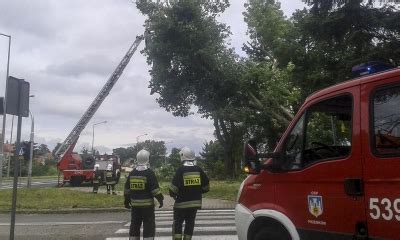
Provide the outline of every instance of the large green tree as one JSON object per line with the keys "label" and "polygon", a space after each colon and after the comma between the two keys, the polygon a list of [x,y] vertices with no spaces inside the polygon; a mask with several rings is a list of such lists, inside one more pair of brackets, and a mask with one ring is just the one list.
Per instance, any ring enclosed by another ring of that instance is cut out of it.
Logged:
{"label": "large green tree", "polygon": [[164,164],[166,157],[166,150],[165,142],[163,141],[145,140],[147,141],[137,143],[133,146],[132,146],[125,148],[120,147],[120,148],[113,149],[113,154],[118,155],[120,158],[122,163],[123,163],[129,160],[135,160],[137,154],[140,150],[144,149],[150,152],[150,165],[153,167],[159,167]]}
{"label": "large green tree", "polygon": [[137,7],[148,17],[145,25],[148,32],[144,52],[147,57],[148,62],[152,67],[150,72],[151,76],[150,86],[152,94],[157,94],[159,105],[176,116],[187,116],[193,113],[193,106],[196,106],[197,112],[204,117],[212,119],[215,127],[215,133],[224,148],[226,173],[231,176],[234,174],[235,152],[236,143],[242,140],[243,128],[235,110],[241,104],[240,83],[240,77],[244,68],[239,58],[234,54],[233,50],[226,47],[225,40],[230,33],[228,27],[217,21],[216,17],[226,9],[229,5],[227,0],[223,1],[177,1],[171,4],[166,4],[143,1],[138,3]]}
{"label": "large green tree", "polygon": [[248,24],[251,41],[244,49],[255,59],[266,59],[275,61],[278,67],[284,67],[291,62],[295,65],[292,82],[301,90],[301,100],[314,91],[327,86],[352,78],[351,68],[355,65],[370,61],[380,61],[398,66],[400,59],[400,15],[396,7],[397,3],[383,4],[387,2],[399,2],[397,1],[328,1],[322,0],[306,1],[312,8],[297,11],[290,19],[286,18],[281,11],[279,2],[274,0],[250,0],[245,15],[245,20]]}

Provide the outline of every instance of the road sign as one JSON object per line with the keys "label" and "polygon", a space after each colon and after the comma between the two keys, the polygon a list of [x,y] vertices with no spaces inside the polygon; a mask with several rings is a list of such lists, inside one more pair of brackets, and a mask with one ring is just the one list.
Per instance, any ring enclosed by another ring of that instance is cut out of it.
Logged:
{"label": "road sign", "polygon": [[18,155],[21,156],[23,156],[25,152],[24,153],[24,148],[22,147],[20,147]]}
{"label": "road sign", "polygon": [[20,79],[10,76],[8,79],[7,87],[6,102],[6,110],[7,114],[25,117],[29,117],[29,96],[30,84],[22,79]]}

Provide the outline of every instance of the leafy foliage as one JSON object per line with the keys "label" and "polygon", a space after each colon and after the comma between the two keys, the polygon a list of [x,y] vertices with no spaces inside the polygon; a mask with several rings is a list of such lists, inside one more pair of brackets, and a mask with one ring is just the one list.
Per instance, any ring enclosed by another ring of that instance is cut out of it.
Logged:
{"label": "leafy foliage", "polygon": [[[308,95],[316,90],[352,78],[351,69],[354,65],[375,60],[398,65],[400,58],[399,46],[400,42],[399,14],[395,5],[383,5],[379,7],[368,2],[360,1],[306,1],[313,6],[310,10],[304,9],[295,13],[290,20],[283,16],[278,2],[273,0],[259,1],[253,0],[248,4],[245,19],[248,25],[252,44],[246,48],[247,52],[256,59],[267,57],[277,62],[277,67],[285,67],[289,62],[295,65],[292,82],[301,90],[301,98],[304,99]],[[273,20],[278,24],[269,24]]]}
{"label": "leafy foliage", "polygon": [[165,159],[166,155],[166,149],[165,142],[163,141],[146,140],[145,142],[140,142],[136,144],[133,146],[125,148],[119,148],[113,149],[113,154],[118,155],[120,158],[122,163],[124,163],[128,161],[134,161],[136,158],[137,153],[141,150],[144,149],[150,152],[150,165],[155,168],[160,166],[164,164]]}
{"label": "leafy foliage", "polygon": [[198,164],[202,167],[207,174],[209,178],[214,179],[225,179],[226,177],[224,174],[224,150],[220,143],[217,141],[211,141],[207,143],[205,143],[201,153],[200,152],[201,157],[202,158],[198,160]]}
{"label": "leafy foliage", "polygon": [[159,105],[176,116],[187,116],[192,113],[191,108],[195,105],[202,116],[213,119],[217,137],[224,147],[226,174],[233,174],[232,167],[235,161],[233,154],[235,143],[241,140],[240,120],[235,113],[237,106],[241,106],[242,101],[240,91],[240,76],[242,75],[243,65],[232,49],[225,48],[225,39],[230,33],[228,27],[216,20],[217,16],[229,6],[228,1],[177,1],[176,3],[169,5],[144,2],[140,2],[137,6],[148,18],[146,22],[147,37],[146,46],[144,52],[150,65],[152,65],[150,87],[151,93],[159,96],[157,100]]}

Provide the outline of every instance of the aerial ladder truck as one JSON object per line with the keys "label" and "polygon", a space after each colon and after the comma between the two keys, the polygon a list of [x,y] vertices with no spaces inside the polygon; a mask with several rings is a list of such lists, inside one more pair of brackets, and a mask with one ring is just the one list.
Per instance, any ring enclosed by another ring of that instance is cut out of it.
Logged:
{"label": "aerial ladder truck", "polygon": [[[137,37],[125,55],[108,80],[84,114],[64,141],[55,152],[55,156],[58,160],[57,167],[59,171],[59,185],[61,186],[68,182],[73,186],[78,186],[83,182],[91,182],[93,179],[93,164],[94,158],[82,160],[79,154],[72,153],[80,135],[100,106],[122,74],[125,68],[128,64],[131,58],[136,51],[141,42],[145,39],[146,33]],[[118,156],[102,156],[95,160],[113,161],[114,169],[121,167]],[[63,179],[61,184],[60,180],[61,174]]]}

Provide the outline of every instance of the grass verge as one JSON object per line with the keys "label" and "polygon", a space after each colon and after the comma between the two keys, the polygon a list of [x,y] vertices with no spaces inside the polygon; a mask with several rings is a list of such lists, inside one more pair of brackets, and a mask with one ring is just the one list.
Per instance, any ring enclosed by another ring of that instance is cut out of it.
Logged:
{"label": "grass verge", "polygon": [[203,196],[206,198],[219,199],[226,200],[235,201],[237,196],[237,195],[241,182],[237,181],[210,181],[210,191]]}
{"label": "grass verge", "polygon": [[[18,211],[53,210],[58,210],[84,208],[92,209],[105,208],[123,208],[123,196],[119,195],[118,196],[102,194],[95,194],[82,191],[79,191],[79,188],[67,187],[62,188],[46,188],[18,189],[17,206]],[[235,201],[240,183],[239,181],[210,181],[210,191],[203,196],[206,198],[219,199]],[[0,190],[0,211],[8,211],[11,209],[12,197],[12,192],[11,188],[6,190]],[[160,187],[163,194],[168,195],[169,182],[160,182]],[[120,182],[116,187],[116,191],[123,191],[124,184],[126,180],[123,177]],[[105,188],[105,186],[101,186],[101,188]]]}
{"label": "grass verge", "polygon": [[[35,188],[31,189],[18,189],[17,204],[17,210],[39,210],[48,209],[52,210],[82,208],[104,208],[121,207],[123,202],[123,196],[119,196],[100,194],[95,194],[77,191],[75,190],[63,188]],[[6,211],[11,209],[12,197],[12,190],[0,190],[0,211]]]}

